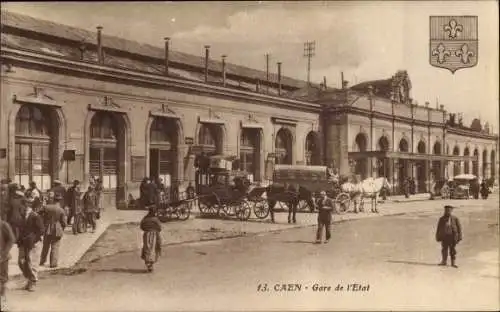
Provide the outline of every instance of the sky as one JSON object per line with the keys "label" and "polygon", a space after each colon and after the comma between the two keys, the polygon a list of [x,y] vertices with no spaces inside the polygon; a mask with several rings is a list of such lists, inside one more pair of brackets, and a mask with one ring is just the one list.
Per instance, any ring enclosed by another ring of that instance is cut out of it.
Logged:
{"label": "sky", "polygon": [[[274,73],[277,69],[276,62],[282,62],[282,75],[307,80],[307,60],[303,55],[304,42],[315,41],[315,54],[311,61],[311,81],[320,83],[325,75],[328,87],[340,87],[340,72],[351,85],[364,81],[389,78],[399,70],[407,70],[412,84],[411,97],[421,105],[428,101],[435,108],[436,103],[445,105],[445,109],[450,112],[463,112],[466,125],[476,118],[489,122],[497,134],[499,127],[499,82],[498,1],[397,2],[365,1],[277,2],[251,1],[245,2],[89,2],[2,3],[2,9],[94,31],[97,25],[102,25],[104,33],[162,47],[164,37],[171,37],[171,49],[197,55],[204,56],[204,45],[210,45],[212,59],[226,54],[228,62],[265,70],[265,54],[270,53],[270,68]],[[429,65],[429,15],[477,15],[479,22],[479,38],[478,63],[475,67],[457,70],[454,75],[448,70]]]}

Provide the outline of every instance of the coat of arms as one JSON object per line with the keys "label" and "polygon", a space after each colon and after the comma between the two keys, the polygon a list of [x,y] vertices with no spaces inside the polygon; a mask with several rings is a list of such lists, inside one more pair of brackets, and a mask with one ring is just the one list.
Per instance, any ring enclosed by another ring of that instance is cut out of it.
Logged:
{"label": "coat of arms", "polygon": [[432,66],[449,69],[453,73],[459,69],[477,66],[478,59],[478,16],[430,16],[430,63]]}

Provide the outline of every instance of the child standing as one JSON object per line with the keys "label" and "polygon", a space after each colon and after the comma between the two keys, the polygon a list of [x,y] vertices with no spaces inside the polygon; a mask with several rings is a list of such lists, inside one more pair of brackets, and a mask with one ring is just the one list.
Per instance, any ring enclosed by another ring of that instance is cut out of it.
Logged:
{"label": "child standing", "polygon": [[148,272],[153,272],[153,264],[158,261],[161,254],[161,244],[162,246],[161,230],[162,230],[160,221],[156,215],[156,209],[154,205],[148,207],[149,209],[148,214],[143,218],[141,222],[140,227],[143,232],[143,245],[141,257],[145,262]]}

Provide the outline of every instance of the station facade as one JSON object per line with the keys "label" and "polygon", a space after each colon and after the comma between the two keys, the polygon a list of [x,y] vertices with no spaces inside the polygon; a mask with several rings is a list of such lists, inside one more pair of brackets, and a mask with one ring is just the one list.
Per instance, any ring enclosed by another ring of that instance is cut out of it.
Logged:
{"label": "station facade", "polygon": [[76,179],[86,184],[91,177],[101,177],[105,190],[105,199],[108,205],[125,208],[131,197],[137,198],[140,181],[147,176],[161,177],[167,186],[184,188],[195,180],[196,160],[199,155],[223,155],[237,159],[234,169],[244,171],[255,184],[271,181],[274,164],[319,165],[334,164],[343,174],[358,173],[364,176],[384,175],[395,185],[407,175],[417,176],[421,191],[429,187],[429,172],[450,176],[459,172],[477,173],[481,176],[498,178],[498,137],[482,129],[478,131],[466,127],[450,125],[447,112],[442,108],[434,109],[413,104],[409,96],[411,85],[407,72],[400,72],[386,81],[336,89],[313,85],[282,76],[280,64],[276,75],[210,59],[208,46],[204,58],[171,51],[168,39],[163,49],[105,35],[100,27],[95,33],[3,11],[1,41],[0,174],[26,186],[32,179],[44,191],[56,178],[66,184]]}

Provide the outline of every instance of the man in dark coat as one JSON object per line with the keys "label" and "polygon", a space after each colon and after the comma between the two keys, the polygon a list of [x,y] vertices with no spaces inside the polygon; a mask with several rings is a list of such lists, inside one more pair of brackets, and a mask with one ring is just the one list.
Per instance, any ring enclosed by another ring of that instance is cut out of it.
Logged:
{"label": "man in dark coat", "polygon": [[[83,211],[85,215],[85,218],[92,228],[92,233],[94,233],[96,229],[96,215],[98,211],[98,208],[96,204],[97,200],[97,195],[95,191],[92,186],[89,186],[83,197]],[[84,225],[87,226],[87,224]]]}
{"label": "man in dark coat", "polygon": [[16,240],[19,236],[20,227],[22,226],[23,220],[22,213],[26,204],[26,199],[23,192],[19,190],[14,186],[10,191],[9,209],[7,215],[7,221],[10,225],[14,233]]}
{"label": "man in dark coat", "polygon": [[71,225],[73,217],[75,217],[78,212],[79,212],[80,206],[80,196],[81,192],[79,187],[80,183],[78,180],[74,180],[72,185],[66,192],[65,206],[69,207],[68,208],[67,217],[67,225]]}
{"label": "man in dark coat", "polygon": [[290,184],[287,189],[284,190],[288,193],[289,199],[290,197],[288,204],[289,208],[288,209],[288,223],[296,223],[296,214],[299,201],[299,194],[300,188],[298,184],[296,185]]}
{"label": "man in dark coat", "polygon": [[23,217],[18,239],[18,245],[19,249],[18,262],[19,267],[24,276],[28,281],[25,289],[29,291],[34,291],[34,288],[38,279],[38,272],[39,256],[40,256],[38,247],[44,233],[44,227],[42,218],[35,212],[31,209],[30,205],[23,204]]}
{"label": "man in dark coat", "polygon": [[321,198],[317,201],[316,205],[318,210],[318,227],[316,237],[316,242],[317,244],[321,243],[322,237],[323,227],[325,230],[326,238],[325,243],[328,243],[331,237],[330,227],[332,219],[332,213],[334,208],[334,204],[333,200],[328,197],[325,191],[321,191],[320,194]]}
{"label": "man in dark coat", "polygon": [[462,239],[462,232],[461,225],[459,220],[456,216],[452,215],[453,206],[447,205],[444,208],[444,214],[440,218],[438,222],[436,234],[436,241],[441,242],[442,250],[442,260],[439,265],[443,266],[447,265],[448,251],[451,258],[451,265],[456,268],[458,267],[456,264],[456,246]]}
{"label": "man in dark coat", "polygon": [[40,261],[41,266],[45,264],[50,249],[50,267],[54,268],[58,266],[58,260],[60,241],[63,235],[63,232],[66,226],[66,217],[65,212],[58,202],[55,200],[53,192],[49,192],[47,203],[40,212],[43,219],[45,228],[42,251]]}
{"label": "man in dark coat", "polygon": [[10,226],[7,222],[2,219],[0,222],[0,258],[0,311],[7,311],[6,302],[6,284],[8,281],[9,277],[8,273],[9,261],[11,258],[10,251],[13,246],[15,242],[15,237]]}

